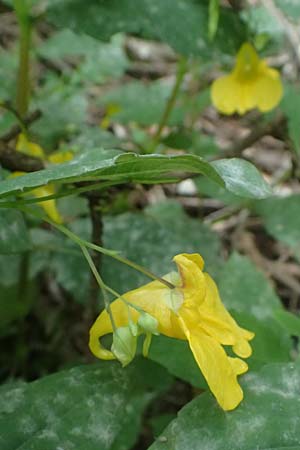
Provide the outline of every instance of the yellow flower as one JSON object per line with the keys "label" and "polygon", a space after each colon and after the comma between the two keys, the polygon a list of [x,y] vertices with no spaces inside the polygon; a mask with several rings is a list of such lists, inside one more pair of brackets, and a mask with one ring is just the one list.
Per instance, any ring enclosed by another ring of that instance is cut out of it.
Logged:
{"label": "yellow flower", "polygon": [[37,157],[42,158],[40,159],[45,159],[45,155],[44,151],[41,146],[33,142],[29,141],[25,134],[24,133],[20,133],[17,138],[16,146],[16,150],[22,153],[24,153],[30,156]]}
{"label": "yellow flower", "polygon": [[[63,221],[62,218],[56,206],[56,203],[54,199],[43,201],[38,203],[44,210],[49,217],[55,222],[62,225]],[[53,184],[48,184],[48,185],[37,187],[30,192],[37,198],[49,196],[55,194],[55,188]],[[15,177],[24,175],[27,173],[20,171],[16,171],[11,174],[11,177]]]}
{"label": "yellow flower", "polygon": [[[69,161],[73,158],[73,154],[71,151],[57,152],[53,153],[47,157],[42,147],[34,142],[30,141],[24,133],[20,133],[17,138],[16,146],[16,150],[20,152],[24,153],[28,155],[40,158],[45,161],[55,164],[63,163]],[[44,210],[49,217],[55,222],[62,225],[63,221],[62,218],[58,210],[56,205],[56,201],[53,199],[38,203]],[[47,185],[38,187],[31,192],[36,198],[48,196],[55,194],[55,187],[52,183]],[[25,174],[25,172],[17,171],[19,172],[13,172],[11,176],[20,176]]]}
{"label": "yellow flower", "polygon": [[[128,292],[111,303],[111,311],[117,328],[127,326],[129,322],[129,309],[131,322],[137,323],[141,312],[126,305],[125,301],[145,311],[158,320],[158,332],[173,338],[188,340],[191,351],[211,390],[221,407],[225,410],[234,409],[241,401],[243,397],[243,392],[237,381],[237,376],[247,371],[248,365],[240,358],[227,356],[223,345],[232,346],[233,352],[243,359],[251,356],[251,348],[248,342],[253,338],[254,334],[238,326],[221,302],[217,288],[213,280],[207,273],[203,272],[204,262],[200,254],[180,254],[174,257],[179,273],[175,289],[171,289],[158,281],[154,281],[137,289]],[[108,313],[104,310],[99,316],[91,328],[89,345],[92,352],[97,358],[109,360],[117,358],[114,354],[102,346],[99,340],[102,336],[114,332]],[[174,272],[163,278],[170,280],[174,283]]]}
{"label": "yellow flower", "polygon": [[275,69],[269,68],[264,60],[260,60],[254,48],[248,43],[244,43],[238,52],[235,67],[231,73],[218,79],[213,82],[211,92],[212,101],[214,105],[221,113],[229,115],[236,112],[243,114],[252,109],[257,108],[262,112],[266,112],[276,107],[282,97],[283,90],[279,72]]}

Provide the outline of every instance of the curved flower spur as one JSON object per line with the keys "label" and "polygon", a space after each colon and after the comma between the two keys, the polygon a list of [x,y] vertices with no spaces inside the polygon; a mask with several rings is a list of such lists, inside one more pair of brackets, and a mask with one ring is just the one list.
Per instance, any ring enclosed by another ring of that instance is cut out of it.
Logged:
{"label": "curved flower spur", "polygon": [[[90,340],[89,345],[93,354],[100,359],[120,359],[115,339],[111,351],[104,348],[98,339],[109,333],[116,333],[121,330],[120,339],[127,339],[127,346],[131,354],[124,365],[131,361],[135,353],[137,335],[144,331],[148,337],[150,333],[155,333],[155,323],[159,333],[174,338],[188,340],[191,351],[211,390],[221,407],[225,410],[232,410],[243,400],[243,392],[237,380],[237,376],[248,371],[248,366],[241,358],[248,358],[252,352],[249,342],[255,335],[251,332],[239,327],[221,302],[216,284],[208,274],[203,272],[204,262],[200,254],[179,254],[173,258],[177,265],[179,274],[172,272],[164,278],[175,284],[176,288],[170,289],[159,281],[154,281],[139,288],[128,292],[111,303],[110,312],[113,318],[113,325],[109,314],[106,310],[102,311],[90,330]],[[239,357],[231,357],[226,354],[223,345],[232,346],[232,350]],[[132,326],[140,326],[140,333],[133,330]],[[145,355],[150,344],[149,338],[146,347]],[[128,334],[132,336],[128,341]]]}

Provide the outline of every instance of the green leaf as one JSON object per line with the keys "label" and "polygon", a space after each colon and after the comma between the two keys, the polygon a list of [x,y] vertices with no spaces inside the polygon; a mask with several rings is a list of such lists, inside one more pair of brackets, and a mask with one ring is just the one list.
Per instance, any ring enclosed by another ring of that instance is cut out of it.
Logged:
{"label": "green leaf", "polygon": [[15,193],[20,193],[51,182],[58,182],[62,183],[79,181],[96,180],[109,180],[120,183],[131,182],[151,183],[166,180],[172,174],[180,172],[197,173],[202,173],[218,183],[223,184],[222,180],[211,164],[193,155],[168,156],[160,155],[139,155],[132,153],[125,154],[115,150],[95,150],[80,155],[75,159],[67,163],[54,166],[44,170],[5,180],[0,183],[0,196]]}
{"label": "green leaf", "polygon": [[1,450],[11,450],[23,447],[27,450],[51,450],[58,449],[95,450],[124,450],[132,448],[140,428],[141,415],[149,402],[160,392],[169,387],[170,383],[170,378],[162,368],[146,360],[139,360],[124,370],[116,363],[103,363],[77,367],[45,377],[32,383],[22,383],[6,385],[6,389],[2,388],[0,403],[0,444]]}
{"label": "green leaf", "polygon": [[225,265],[218,281],[218,285],[221,297],[227,308],[242,312],[249,313],[259,319],[264,318],[273,317],[273,310],[281,308],[281,303],[274,290],[262,272],[246,257],[233,252]]}
{"label": "green leaf", "polygon": [[232,158],[230,159],[223,159],[215,161],[212,164],[224,181],[226,186],[227,190],[242,197],[255,198],[259,199],[269,197],[272,193],[272,189],[266,182],[254,165],[245,160],[236,158]]}
{"label": "green leaf", "polygon": [[210,393],[201,394],[180,411],[177,419],[173,420],[149,450],[202,450],[206,449],[223,450],[248,450],[252,449],[275,450],[300,450],[300,418],[299,414],[300,402],[300,365],[288,364],[273,364],[264,367],[260,372],[248,374],[241,379],[244,392],[244,401],[234,411],[228,412],[222,411]]}
{"label": "green leaf", "polygon": [[254,352],[248,361],[250,366],[256,368],[268,362],[290,361],[291,342],[289,333],[274,320],[274,312],[282,308],[280,300],[271,285],[261,271],[246,257],[233,252],[226,264],[225,264],[218,280],[218,285],[221,298],[225,305],[229,309],[239,325],[255,333],[255,338],[250,342]]}
{"label": "green leaf", "polygon": [[31,130],[37,138],[38,143],[52,151],[61,139],[65,139],[70,135],[80,130],[82,126],[85,122],[87,117],[87,109],[88,105],[86,97],[82,89],[70,84],[66,84],[62,78],[51,76],[47,81],[40,89],[36,91],[36,97],[34,102],[34,106],[42,111],[42,117],[31,126]]}
{"label": "green leaf", "polygon": [[300,205],[300,194],[295,194],[290,196],[282,198],[273,198],[261,201],[255,203],[255,212],[263,218],[264,224],[268,232],[275,238],[287,245],[299,260],[300,258],[300,217],[299,213]]}
{"label": "green leaf", "polygon": [[167,369],[169,373],[191,384],[191,385],[201,389],[207,389],[207,384],[194,358],[187,341],[175,339],[164,336],[154,336],[152,340],[148,357],[153,361],[158,363]]}
{"label": "green leaf", "polygon": [[184,0],[177,2],[170,0],[150,0],[112,0],[108,2],[104,0],[89,0],[89,8],[80,0],[56,0],[50,4],[47,18],[57,27],[71,27],[74,31],[87,33],[100,40],[107,40],[114,34],[120,32],[128,33],[151,39],[156,39],[167,43],[176,51],[185,55],[199,55],[207,58],[211,58],[213,50],[235,53],[237,49],[246,39],[245,30],[238,16],[224,8],[220,12],[220,20],[214,47],[210,44],[207,34],[208,12],[207,4],[196,0]]}
{"label": "green leaf", "polygon": [[274,312],[275,317],[282,327],[286,329],[291,335],[300,337],[300,320],[299,316],[289,312],[290,311],[282,310],[281,309]]}
{"label": "green leaf", "polygon": [[76,71],[71,72],[71,68],[64,64],[64,73],[69,69],[73,82],[80,81],[86,84],[89,82],[101,83],[107,80],[118,78],[122,76],[128,65],[128,61],[125,54],[124,47],[123,36],[119,35],[113,37],[109,43],[102,43],[88,35],[75,33],[68,29],[64,29],[54,34],[47,40],[43,41],[37,50],[38,54],[44,58],[52,60],[62,60],[68,56],[80,57]]}
{"label": "green leaf", "polygon": [[7,254],[24,252],[30,249],[31,245],[29,234],[23,216],[19,211],[6,209],[0,209],[0,253]]}
{"label": "green leaf", "polygon": [[[288,331],[273,318],[259,318],[250,314],[237,312],[232,310],[230,312],[239,325],[255,333],[255,336],[251,343],[253,353],[246,361],[250,368],[249,370],[258,369],[267,363],[282,362],[287,362],[291,361],[291,356],[293,344]],[[279,311],[284,311],[283,309]],[[273,314],[275,317],[275,312]]]}

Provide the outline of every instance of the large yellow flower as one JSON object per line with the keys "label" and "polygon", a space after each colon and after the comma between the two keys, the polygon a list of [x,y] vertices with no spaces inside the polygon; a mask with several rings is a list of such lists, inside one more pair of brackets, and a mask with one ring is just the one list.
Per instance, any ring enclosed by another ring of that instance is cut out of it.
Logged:
{"label": "large yellow flower", "polygon": [[269,68],[264,60],[260,60],[254,48],[248,43],[244,43],[238,52],[235,67],[231,73],[218,79],[213,82],[211,90],[211,95],[214,106],[221,112],[228,115],[236,112],[243,114],[251,109],[258,108],[261,112],[266,112],[276,107],[282,97],[283,90],[279,72],[275,69]]}
{"label": "large yellow flower", "polygon": [[[139,288],[128,292],[111,303],[111,310],[116,327],[123,327],[129,324],[129,319],[137,324],[140,314],[140,308],[158,320],[158,332],[173,338],[188,340],[192,353],[210,388],[223,410],[233,410],[241,401],[243,397],[243,392],[237,381],[237,375],[247,372],[248,366],[241,358],[227,356],[223,345],[231,346],[235,354],[245,359],[251,355],[251,348],[248,342],[253,338],[254,334],[244,329],[240,328],[225,308],[220,299],[217,287],[212,279],[207,273],[203,272],[204,262],[200,254],[181,254],[174,257],[179,271],[178,283],[175,289],[170,289],[159,281],[155,281]],[[114,332],[108,312],[104,310],[99,316],[91,328],[89,345],[92,352],[96,357],[107,360],[117,358],[114,354],[102,346],[99,340],[102,336]],[[163,278],[174,281],[174,273]],[[137,306],[139,311],[133,307],[127,307],[126,302]]]}

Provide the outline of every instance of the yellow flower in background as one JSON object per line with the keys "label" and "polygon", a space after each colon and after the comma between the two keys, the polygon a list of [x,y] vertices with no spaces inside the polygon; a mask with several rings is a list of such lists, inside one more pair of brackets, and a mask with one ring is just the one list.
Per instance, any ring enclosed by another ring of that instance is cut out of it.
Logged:
{"label": "yellow flower in background", "polygon": [[28,140],[28,139],[24,133],[20,133],[17,138],[16,146],[16,150],[22,153],[24,153],[30,156],[36,157],[40,158],[44,160],[45,158],[45,153],[41,146],[35,143]]}
{"label": "yellow flower in background", "polygon": [[[42,207],[48,216],[55,222],[59,224],[63,224],[63,220],[56,206],[56,203],[54,199],[43,201],[37,204]],[[55,194],[55,188],[53,184],[49,184],[47,185],[38,187],[29,192],[33,194],[37,198],[48,196]],[[12,178],[13,177],[21,176],[26,174],[26,172],[16,171],[11,174]]]}
{"label": "yellow flower in background", "polygon": [[[141,314],[134,306],[138,307],[156,319],[158,323],[157,331],[167,336],[188,341],[191,351],[211,390],[221,407],[225,410],[232,410],[240,403],[243,397],[243,392],[237,380],[237,376],[247,371],[248,367],[244,361],[237,357],[228,357],[222,345],[232,346],[233,352],[242,359],[250,356],[252,351],[248,342],[254,337],[253,333],[239,327],[223,305],[219,296],[218,290],[213,280],[207,273],[203,272],[204,262],[200,254],[180,254],[174,257],[180,275],[172,273],[163,278],[176,283],[176,289],[171,289],[158,281],[154,281],[139,288],[128,292],[111,303],[111,310],[114,321],[117,328],[128,326],[129,322],[137,323]],[[105,309],[99,316],[91,328],[89,345],[92,352],[97,358],[109,360],[117,358],[114,353],[104,348],[98,338],[113,332],[111,321],[108,313]]]}
{"label": "yellow flower in background", "polygon": [[[63,163],[69,161],[73,158],[73,152],[70,151],[58,152],[53,153],[47,157],[42,147],[34,142],[30,141],[24,133],[19,133],[16,144],[16,150],[18,151],[34,157],[40,158],[44,161],[55,164]],[[53,199],[38,203],[44,210],[49,217],[55,222],[59,224],[63,223],[63,220],[58,210],[56,205],[56,201]],[[44,186],[41,186],[31,191],[31,192],[36,198],[48,196],[55,194],[55,187],[52,183]],[[22,172],[13,172],[12,176],[18,176],[25,175],[27,172]]]}
{"label": "yellow flower in background", "polygon": [[245,42],[238,52],[235,67],[231,73],[216,80],[212,83],[211,93],[212,101],[217,110],[224,114],[229,115],[235,113],[243,114],[252,109],[257,108],[262,112],[266,112],[276,107],[282,98],[283,90],[279,72],[275,69],[269,68],[264,60],[260,60],[255,50],[251,44]]}

